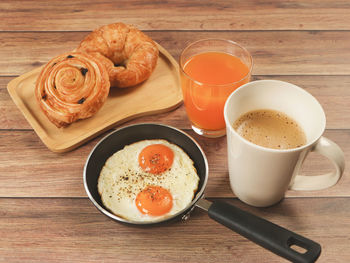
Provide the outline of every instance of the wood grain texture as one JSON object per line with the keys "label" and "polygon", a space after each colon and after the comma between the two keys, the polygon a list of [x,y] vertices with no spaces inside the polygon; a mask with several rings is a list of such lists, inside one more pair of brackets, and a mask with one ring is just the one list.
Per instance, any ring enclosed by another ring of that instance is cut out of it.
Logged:
{"label": "wood grain texture", "polygon": [[[88,199],[14,199],[0,198],[0,204],[2,208],[0,212],[0,252],[0,261],[5,262],[147,262],[189,262],[193,263],[218,262],[288,262],[274,254],[258,246],[239,235],[229,230],[208,218],[206,213],[197,208],[193,211],[189,220],[185,222],[176,222],[165,225],[147,228],[126,226],[110,220],[95,209]],[[249,207],[236,200],[223,200],[273,222],[320,243],[322,247],[322,252],[318,262],[347,262],[350,256],[350,252],[348,248],[350,232],[350,208],[347,198],[332,198],[320,200],[313,198],[289,199],[273,207],[261,209]],[[324,213],[325,209],[329,212]]]}
{"label": "wood grain texture", "polygon": [[[253,75],[350,75],[350,31],[265,31],[223,32],[217,31],[197,32],[164,31],[166,32],[145,32],[167,50],[177,61],[183,48],[192,41],[205,38],[222,38],[234,40],[247,48],[253,56],[254,65],[253,70]],[[0,37],[0,58],[0,76],[15,76],[20,75],[48,62],[54,56],[75,49],[88,32],[1,32]]]}
{"label": "wood grain texture", "polygon": [[[130,227],[116,223],[99,213],[88,199],[83,186],[82,173],[87,156],[94,146],[105,134],[99,136],[73,151],[61,154],[53,153],[43,144],[10,98],[6,86],[11,79],[47,63],[52,57],[75,48],[84,36],[99,26],[120,21],[136,25],[164,47],[177,61],[182,49],[189,43],[201,38],[224,38],[236,41],[246,47],[254,58],[253,79],[279,79],[299,85],[317,98],[325,110],[327,118],[327,130],[325,136],[337,142],[345,153],[346,167],[343,178],[337,185],[327,190],[311,192],[288,191],[284,200],[270,208],[255,208],[247,206],[235,198],[229,186],[225,137],[217,139],[205,139],[193,133],[187,119],[184,106],[170,112],[135,119],[120,126],[143,122],[163,123],[183,129],[197,140],[207,155],[210,171],[206,195],[212,198],[222,198],[227,201],[318,242],[322,245],[322,254],[317,262],[324,263],[332,262],[339,263],[350,262],[350,177],[349,170],[350,160],[350,2],[346,0],[293,0],[287,1],[271,0],[223,1],[200,0],[152,1],[128,0],[83,1],[1,0],[0,5],[0,221],[0,262],[119,262],[123,263],[140,262],[201,262],[245,262],[287,262],[209,219],[206,213],[196,208],[188,221],[148,228]],[[302,170],[304,174],[314,175],[332,170],[332,166],[326,159],[315,154],[310,154]]]}
{"label": "wood grain texture", "polygon": [[141,1],[137,0],[107,1],[78,0],[66,1],[34,1],[5,0],[0,2],[0,17],[1,21],[0,30],[5,31],[23,30],[30,31],[65,31],[88,30],[102,25],[120,21],[135,24],[143,30],[328,30],[332,29],[341,30],[350,30],[350,5],[348,1],[336,1],[328,0],[324,1],[308,0],[281,1],[277,0],[269,1],[255,0],[241,1],[237,0],[231,1],[218,1],[202,0],[188,1],[184,0],[178,1]]}
{"label": "wood grain texture", "polygon": [[[102,135],[83,146],[71,152],[60,154],[54,153],[47,149],[33,131],[0,131],[0,175],[0,197],[85,197],[86,195],[82,182],[84,164],[89,153],[96,144],[102,137]],[[189,134],[201,145],[207,157],[209,165],[209,179],[206,190],[206,196],[211,197],[234,197],[229,185],[228,173],[226,145],[226,137],[215,139],[207,139],[195,134],[192,130],[184,130]],[[320,191],[288,191],[286,197],[310,197],[317,196],[321,197],[336,196],[350,196],[350,183],[349,170],[346,169],[343,177],[337,185],[331,188]],[[322,173],[331,171],[332,166],[325,158],[315,154],[311,154],[305,162],[303,173],[310,175],[316,175]],[[325,133],[325,136],[334,141],[342,148],[345,154],[346,166],[350,167],[350,134],[349,130],[330,130]]]}
{"label": "wood grain texture", "polygon": [[[297,85],[309,92],[318,100],[324,109],[327,119],[327,129],[350,129],[350,109],[349,105],[350,97],[350,76],[272,76],[266,75],[262,76],[258,76],[253,76],[253,80],[266,79],[276,79],[286,81]],[[9,95],[6,88],[8,83],[14,77],[0,77],[0,129],[32,129],[12,100]],[[184,106],[170,112],[149,116],[142,117],[128,122],[128,124],[142,122],[160,122],[180,128],[189,128],[190,124],[186,115]]]}
{"label": "wood grain texture", "polygon": [[[112,88],[109,92],[107,99],[99,111],[90,118],[73,123],[66,127],[62,128],[57,128],[47,117],[40,108],[34,93],[35,84],[42,68],[37,68],[11,81],[7,86],[8,92],[15,103],[45,145],[51,150],[55,152],[66,152],[76,148],[100,134],[119,124],[138,117],[157,114],[171,111],[181,105],[183,99],[181,90],[178,64],[170,54],[162,47],[158,45],[159,53],[157,65],[149,78],[145,81],[136,86],[125,89]],[[50,73],[50,79],[55,79],[54,75]]]}

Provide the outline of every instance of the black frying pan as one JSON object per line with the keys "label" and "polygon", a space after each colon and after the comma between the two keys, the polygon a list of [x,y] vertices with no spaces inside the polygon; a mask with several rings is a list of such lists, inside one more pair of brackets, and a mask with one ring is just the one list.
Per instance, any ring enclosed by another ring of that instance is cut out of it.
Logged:
{"label": "black frying pan", "polygon": [[[315,262],[321,253],[321,248],[319,244],[313,241],[238,208],[227,203],[218,201],[212,202],[204,199],[203,195],[208,179],[208,164],[204,153],[201,148],[193,139],[183,132],[173,127],[157,124],[153,124],[147,123],[128,126],[117,130],[108,135],[99,142],[91,152],[86,162],[84,170],[84,186],[89,198],[99,211],[115,221],[136,225],[151,225],[158,224],[187,217],[188,213],[196,206],[202,208],[208,212],[209,217],[231,229],[241,235],[284,258],[294,262]],[[201,181],[194,199],[186,208],[169,218],[160,220],[155,222],[147,222],[143,223],[130,221],[115,215],[108,211],[103,205],[99,194],[97,190],[97,183],[100,172],[107,159],[116,152],[125,146],[146,139],[164,139],[177,145],[183,149],[193,160]],[[302,247],[307,252],[301,253],[293,249],[292,246]]]}

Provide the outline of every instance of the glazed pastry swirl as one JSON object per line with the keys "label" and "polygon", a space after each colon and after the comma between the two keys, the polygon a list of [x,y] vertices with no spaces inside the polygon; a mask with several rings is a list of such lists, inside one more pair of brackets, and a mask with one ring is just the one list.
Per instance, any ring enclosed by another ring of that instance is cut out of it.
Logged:
{"label": "glazed pastry swirl", "polygon": [[35,90],[35,95],[40,107],[51,122],[58,127],[64,127],[80,119],[85,119],[90,117],[96,113],[102,106],[106,100],[109,92],[110,86],[109,77],[107,71],[101,62],[95,58],[85,53],[79,52],[70,52],[58,56],[52,59],[42,70],[37,80]]}

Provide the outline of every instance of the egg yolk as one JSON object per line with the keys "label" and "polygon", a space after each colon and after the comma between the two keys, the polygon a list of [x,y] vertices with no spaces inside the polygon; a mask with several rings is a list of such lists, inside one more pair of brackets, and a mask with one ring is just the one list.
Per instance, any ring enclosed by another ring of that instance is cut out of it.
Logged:
{"label": "egg yolk", "polygon": [[169,169],[173,163],[174,155],[173,151],[168,147],[162,144],[152,144],[146,147],[140,152],[138,161],[141,168],[145,171],[154,174],[159,174]]}
{"label": "egg yolk", "polygon": [[142,214],[146,214],[154,216],[160,216],[165,214],[169,212],[173,205],[173,200],[172,196],[168,190],[162,187],[158,186],[149,186],[141,191],[137,196],[135,200],[136,205],[138,209]]}

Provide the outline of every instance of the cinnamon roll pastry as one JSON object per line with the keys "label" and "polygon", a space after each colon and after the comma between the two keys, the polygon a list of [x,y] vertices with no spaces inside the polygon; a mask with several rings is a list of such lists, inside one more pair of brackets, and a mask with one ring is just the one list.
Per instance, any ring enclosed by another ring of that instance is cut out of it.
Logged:
{"label": "cinnamon roll pastry", "polygon": [[85,119],[90,117],[96,113],[103,105],[107,98],[110,87],[109,77],[106,69],[100,61],[94,57],[82,52],[72,52],[57,56],[47,63],[42,70],[37,80],[35,90],[35,95],[40,107],[50,121],[58,127],[65,127],[74,122],[80,119]]}
{"label": "cinnamon roll pastry", "polygon": [[120,23],[115,23],[113,24],[103,26],[95,30],[85,37],[80,44],[77,50],[89,53],[99,59],[104,64],[108,71],[109,75],[109,79],[112,87],[116,87],[123,88],[133,86],[142,82],[149,78],[156,66],[159,54],[158,48],[155,42],[145,34],[133,26]]}

